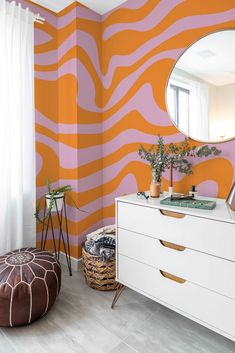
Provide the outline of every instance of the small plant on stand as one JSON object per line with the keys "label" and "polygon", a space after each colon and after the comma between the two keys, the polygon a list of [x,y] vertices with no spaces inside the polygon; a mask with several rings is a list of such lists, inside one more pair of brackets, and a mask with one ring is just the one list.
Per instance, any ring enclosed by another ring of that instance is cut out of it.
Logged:
{"label": "small plant on stand", "polygon": [[153,145],[147,150],[141,145],[138,152],[141,159],[145,159],[149,163],[151,168],[152,180],[150,186],[150,196],[155,198],[160,196],[161,186],[162,176],[163,172],[167,169],[168,165],[168,161],[167,156],[165,152],[165,148],[163,138],[159,135],[158,140],[156,147]]}
{"label": "small plant on stand", "polygon": [[[38,222],[43,223],[48,217],[51,212],[61,211],[63,203],[65,193],[72,190],[72,189],[70,185],[66,185],[52,190],[50,181],[51,180],[47,179],[47,193],[42,196],[37,203],[36,208],[35,217]],[[41,203],[44,198],[46,202],[46,211],[44,217],[41,219],[39,215],[41,206]]]}

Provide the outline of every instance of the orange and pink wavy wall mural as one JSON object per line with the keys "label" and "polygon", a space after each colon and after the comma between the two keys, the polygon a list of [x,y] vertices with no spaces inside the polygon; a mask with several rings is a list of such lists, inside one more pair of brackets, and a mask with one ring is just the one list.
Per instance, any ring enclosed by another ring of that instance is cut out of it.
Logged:
{"label": "orange and pink wavy wall mural", "polygon": [[[45,181],[48,176],[55,185],[71,184],[73,188],[72,196],[78,205],[90,214],[81,213],[68,201],[69,230],[73,256],[77,258],[81,256],[81,245],[87,232],[114,222],[114,198],[120,195],[148,189],[150,175],[149,166],[139,159],[137,152],[140,143],[148,145],[156,142],[157,133],[163,135],[166,143],[182,141],[184,137],[172,124],[166,110],[165,91],[168,77],[176,61],[185,49],[193,42],[206,34],[218,29],[235,27],[235,0],[214,1],[210,0],[129,0],[119,7],[102,17],[81,5],[74,3],[57,15],[36,6],[30,5],[35,12],[40,12],[47,22],[43,25],[36,24],[35,41],[36,136],[37,144],[37,193],[38,197],[45,192]],[[222,151],[221,156],[209,158],[205,161],[199,160],[194,161],[194,175],[190,177],[176,175],[176,189],[187,191],[191,184],[196,184],[200,194],[225,197],[230,189],[234,177],[235,159],[235,141],[217,145]],[[168,188],[168,174],[164,178],[164,188]]]}

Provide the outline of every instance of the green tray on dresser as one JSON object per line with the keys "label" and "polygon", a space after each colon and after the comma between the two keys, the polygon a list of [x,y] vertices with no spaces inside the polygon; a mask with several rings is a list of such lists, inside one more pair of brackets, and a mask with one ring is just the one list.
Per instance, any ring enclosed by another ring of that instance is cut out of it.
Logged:
{"label": "green tray on dresser", "polygon": [[208,210],[213,210],[216,206],[216,202],[214,201],[202,200],[198,199],[190,200],[171,200],[170,196],[160,201],[160,204],[174,206],[179,207],[192,208]]}

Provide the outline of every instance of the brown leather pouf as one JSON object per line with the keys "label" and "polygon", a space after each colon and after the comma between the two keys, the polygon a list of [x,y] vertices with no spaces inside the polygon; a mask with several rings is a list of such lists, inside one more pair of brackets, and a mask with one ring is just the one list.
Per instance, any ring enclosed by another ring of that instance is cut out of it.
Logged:
{"label": "brown leather pouf", "polygon": [[50,252],[41,250],[34,248],[23,248],[8,253],[0,258],[0,326],[14,326],[25,325],[30,323],[45,315],[48,310],[52,307],[60,290],[61,280],[61,269],[59,264],[55,257]]}

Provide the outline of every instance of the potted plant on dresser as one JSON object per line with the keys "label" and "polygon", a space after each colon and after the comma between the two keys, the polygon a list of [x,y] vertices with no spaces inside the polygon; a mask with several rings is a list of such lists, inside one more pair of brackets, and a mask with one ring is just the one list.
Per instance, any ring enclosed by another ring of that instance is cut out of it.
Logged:
{"label": "potted plant on dresser", "polygon": [[150,197],[159,197],[161,187],[162,175],[166,170],[170,170],[170,179],[169,194],[172,194],[174,190],[173,187],[173,171],[176,170],[186,175],[190,175],[193,174],[192,163],[187,159],[196,157],[201,158],[205,158],[209,156],[217,156],[222,152],[214,146],[210,147],[208,145],[204,145],[200,147],[194,146],[190,146],[189,141],[187,138],[184,141],[177,144],[171,143],[167,146],[164,145],[164,141],[162,136],[158,135],[158,140],[156,146],[151,145],[149,149],[146,149],[141,145],[138,152],[141,159],[144,159],[150,163],[152,176],[152,180],[150,186]]}
{"label": "potted plant on dresser", "polygon": [[162,177],[163,172],[168,168],[168,156],[167,156],[164,144],[163,137],[159,136],[158,141],[156,147],[152,145],[147,151],[142,144],[139,150],[139,155],[141,159],[145,159],[149,163],[151,167],[151,171],[152,179],[150,185],[150,196],[155,198],[160,196]]}

